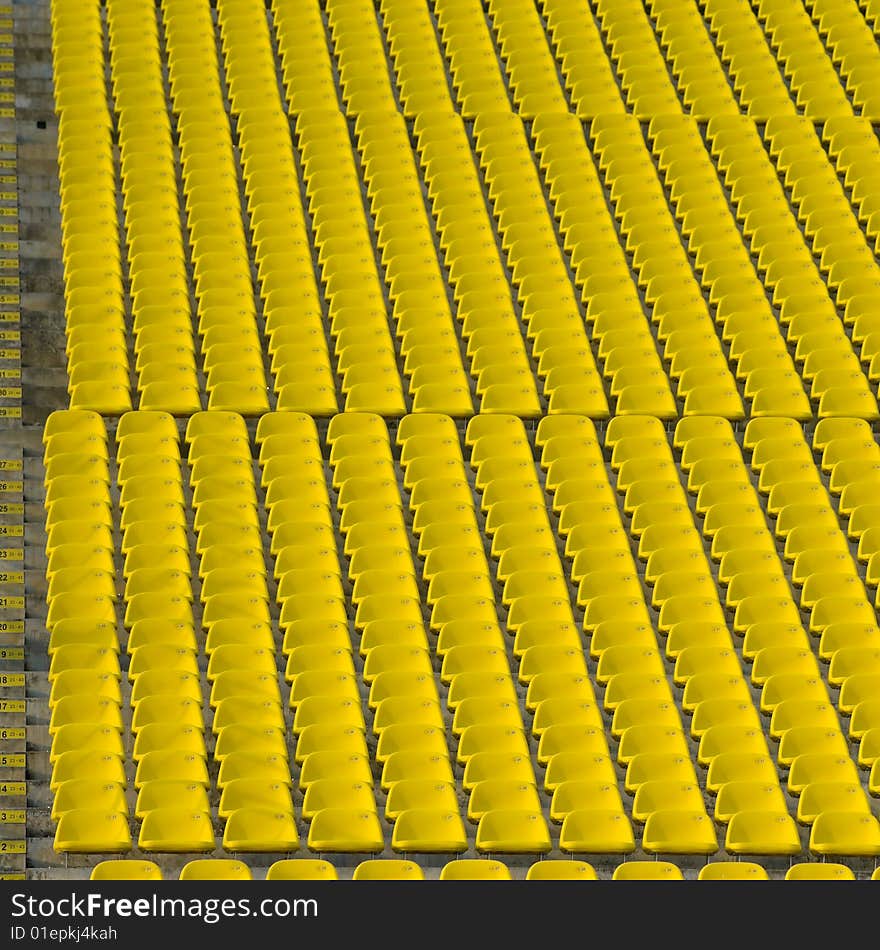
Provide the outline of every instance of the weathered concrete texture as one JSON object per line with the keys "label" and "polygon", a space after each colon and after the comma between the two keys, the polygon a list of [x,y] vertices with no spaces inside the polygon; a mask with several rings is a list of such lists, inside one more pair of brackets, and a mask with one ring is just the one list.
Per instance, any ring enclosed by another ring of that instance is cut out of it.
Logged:
{"label": "weathered concrete texture", "polygon": [[[19,237],[21,241],[30,242],[43,241],[46,234],[46,228],[38,223],[25,223],[19,220]],[[21,253],[25,253],[23,248]]]}
{"label": "weathered concrete texture", "polygon": [[41,424],[52,410],[67,405],[67,384],[64,345],[63,269],[61,260],[57,151],[57,122],[53,105],[51,50],[51,32],[47,2],[19,2],[14,5],[16,104],[16,134],[19,168],[19,226],[21,293],[22,369],[27,391],[22,410],[24,425]]}
{"label": "weathered concrete texture", "polygon": [[[51,411],[67,404],[67,383],[63,331],[59,332],[58,324],[63,321],[63,309],[58,295],[52,294],[52,301],[38,309],[22,306],[22,355],[23,377],[26,372],[30,381],[27,398],[23,406],[23,421],[26,425],[41,424]],[[51,286],[52,280],[47,276],[37,282]]]}
{"label": "weathered concrete texture", "polygon": [[[20,221],[26,225],[35,223],[44,231],[50,229],[55,219],[55,211],[50,203],[38,200],[22,205],[19,209]],[[35,263],[41,267],[43,262],[31,262],[31,267]],[[23,267],[29,264],[25,258],[22,262]]]}
{"label": "weathered concrete texture", "polygon": [[[67,393],[57,151],[57,123],[53,106],[49,4],[44,0],[16,0],[14,5],[16,122],[15,129],[18,165],[22,383],[23,389],[22,422],[17,431],[22,450],[25,503],[24,562],[26,602],[25,634],[29,793],[27,803],[28,867],[39,866],[48,877],[65,876],[66,858],[53,851],[54,828],[50,814],[52,796],[47,784],[52,771],[48,758],[49,691],[45,595],[47,591],[43,499],[42,424],[50,412],[67,405]],[[75,877],[87,877],[87,873],[76,871]]]}
{"label": "weathered concrete texture", "polygon": [[[63,865],[64,856],[55,854],[53,847],[54,825],[51,819],[52,794],[49,785],[51,770],[48,751],[51,745],[48,729],[50,719],[47,645],[48,635],[45,625],[46,566],[44,513],[43,466],[41,455],[42,429],[28,427],[20,429],[25,506],[24,533],[24,559],[26,602],[25,635],[27,715],[27,773],[28,787],[26,832],[28,840],[27,863],[29,867],[36,863],[42,867]],[[28,386],[28,400],[23,414],[32,413],[33,390]]]}
{"label": "weathered concrete texture", "polygon": [[45,389],[56,389],[65,387],[67,378],[65,369],[61,367],[51,368],[39,366],[37,367],[27,367],[22,370],[22,380],[29,393],[34,390]]}
{"label": "weathered concrete texture", "polygon": [[[25,181],[19,187],[35,193],[30,196],[34,204],[39,203],[39,193],[45,190],[44,203],[54,207],[58,207],[58,163],[54,154],[48,154],[48,150],[54,148],[54,144],[38,141],[27,141],[19,140],[18,146],[20,169]],[[35,187],[30,181],[30,176],[41,176],[46,175],[47,180]],[[40,138],[46,138],[48,130],[39,130]],[[53,143],[55,134],[53,129],[49,136]]]}
{"label": "weathered concrete texture", "polygon": [[[22,258],[21,273],[23,284],[23,292],[31,295],[50,294],[54,296],[63,294],[63,269],[59,261],[49,261],[39,258]],[[30,305],[37,304],[36,310],[45,310],[45,302],[39,307],[40,302],[30,299]]]}
{"label": "weathered concrete texture", "polygon": [[58,178],[53,169],[50,176],[48,162],[46,172],[42,174],[34,173],[33,164],[23,157],[20,162],[28,168],[28,172],[18,175],[18,184],[19,190],[34,195],[33,203],[38,205],[41,192],[44,196],[46,207],[50,208],[57,207],[58,199],[54,196],[58,188]]}
{"label": "weathered concrete texture", "polygon": [[[54,307],[43,310],[35,310],[29,307],[22,310],[22,375],[27,374],[29,384],[26,408],[39,408],[51,411],[67,401],[67,389],[66,359],[63,344],[59,342],[52,326]],[[24,424],[41,424],[44,418],[23,418]],[[41,395],[43,391],[53,394],[50,401],[46,402]]]}
{"label": "weathered concrete texture", "polygon": [[[37,460],[38,464],[42,467],[42,432],[40,429],[23,427],[16,433],[18,444],[22,452],[26,455]],[[39,474],[42,478],[42,469]],[[42,514],[39,519],[42,521]]]}

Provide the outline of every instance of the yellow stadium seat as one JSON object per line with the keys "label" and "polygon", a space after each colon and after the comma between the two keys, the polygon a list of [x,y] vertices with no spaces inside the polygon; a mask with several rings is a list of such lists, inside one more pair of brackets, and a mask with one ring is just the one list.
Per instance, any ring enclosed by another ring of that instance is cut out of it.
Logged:
{"label": "yellow stadium seat", "polygon": [[511,880],[511,874],[509,868],[500,861],[489,859],[459,859],[446,863],[441,870],[439,880]]}
{"label": "yellow stadium seat", "polygon": [[855,876],[851,868],[843,864],[829,863],[804,862],[792,865],[786,873],[784,880],[833,881],[855,880]]}
{"label": "yellow stadium seat", "polygon": [[354,880],[380,880],[411,881],[424,880],[424,872],[414,861],[394,859],[375,859],[362,862],[355,868],[352,878]]}
{"label": "yellow stadium seat", "polygon": [[652,779],[640,783],[636,790],[632,808],[633,820],[643,823],[655,812],[676,810],[686,812],[698,812],[702,807],[702,799],[697,785],[674,779]]}
{"label": "yellow stadium seat", "polygon": [[563,852],[574,853],[612,853],[623,854],[630,853],[635,850],[635,843],[631,826],[623,811],[586,811],[572,811],[565,817],[560,834],[559,847]]}
{"label": "yellow stadium seat", "polygon": [[319,852],[336,852],[377,853],[384,849],[384,839],[376,812],[352,810],[341,808],[327,808],[318,812],[313,818],[309,828],[308,843],[309,850]]}
{"label": "yellow stadium seat", "polygon": [[460,853],[467,850],[467,838],[464,825],[457,811],[435,810],[431,808],[415,808],[402,811],[395,820],[392,838],[392,850],[399,852],[451,853]]}
{"label": "yellow stadium seat", "polygon": [[731,782],[758,782],[769,786],[777,781],[775,766],[769,756],[750,753],[742,753],[732,750],[719,754],[713,758],[706,775],[706,788],[710,793],[719,794],[722,787]]}
{"label": "yellow stadium seat", "polygon": [[62,782],[57,788],[52,806],[52,817],[55,821],[66,812],[84,809],[100,809],[109,812],[127,812],[124,787],[114,782],[103,782],[96,778],[84,777]]}
{"label": "yellow stadium seat", "polygon": [[801,845],[794,820],[784,812],[743,811],[733,815],[728,825],[724,847],[726,851],[733,854],[770,855],[795,855],[801,853]]}
{"label": "yellow stadium seat", "polygon": [[741,811],[786,811],[785,799],[779,784],[748,779],[728,781],[718,787],[714,805],[714,820],[720,824],[727,824],[733,815]]}
{"label": "yellow stadium seat", "polygon": [[87,808],[81,808],[66,812],[59,817],[53,844],[54,850],[61,852],[111,853],[130,851],[132,844],[127,813]]}
{"label": "yellow stadium seat", "polygon": [[800,794],[813,782],[840,782],[853,783],[858,782],[858,770],[852,759],[835,752],[807,752],[795,757],[792,761],[787,780],[787,787],[792,794]]}
{"label": "yellow stadium seat", "polygon": [[213,851],[216,846],[209,813],[170,806],[153,810],[146,814],[142,823],[137,846],[145,851],[180,852],[202,852]]}
{"label": "yellow stadium seat", "polygon": [[320,859],[294,858],[276,861],[269,867],[266,873],[266,880],[276,881],[299,880],[338,880],[338,874],[337,870],[330,862]]}
{"label": "yellow stadium seat", "polygon": [[90,875],[90,880],[107,881],[135,881],[158,880],[163,880],[161,868],[155,863],[150,861],[126,859],[101,861],[92,868]]}
{"label": "yellow stadium seat", "polygon": [[303,820],[311,821],[318,812],[328,807],[343,807],[367,811],[375,810],[375,798],[371,787],[355,777],[351,779],[320,778],[310,783],[305,792],[302,809]]}
{"label": "yellow stadium seat", "polygon": [[551,841],[546,824],[540,811],[513,809],[494,809],[485,812],[479,820],[476,837],[476,847],[479,852],[488,853],[545,853],[551,850]]}
{"label": "yellow stadium seat", "polygon": [[244,807],[232,812],[227,819],[223,837],[223,846],[225,850],[232,852],[294,852],[299,846],[299,838],[292,812],[280,812],[272,808]]}
{"label": "yellow stadium seat", "polygon": [[457,808],[457,800],[453,786],[443,782],[435,782],[428,779],[407,779],[397,782],[389,789],[384,812],[386,820],[394,821],[403,811],[426,808],[434,811],[451,812]]}
{"label": "yellow stadium seat", "polygon": [[634,795],[644,783],[656,781],[676,781],[686,785],[694,784],[696,777],[690,759],[675,752],[642,752],[632,757],[627,767],[625,782],[625,789]]}
{"label": "yellow stadium seat", "polygon": [[239,881],[252,879],[252,874],[249,867],[242,862],[229,859],[196,859],[185,864],[179,874],[179,880],[228,880]]}
{"label": "yellow stadium seat", "polygon": [[874,856],[880,855],[880,827],[876,818],[869,813],[826,811],[818,815],[813,823],[810,835],[809,849],[814,854],[825,856],[830,855]]}
{"label": "yellow stadium seat", "polygon": [[730,862],[718,861],[704,865],[699,872],[698,880],[769,880],[769,875],[762,865],[753,862],[741,861]]}
{"label": "yellow stadium seat", "polygon": [[618,881],[633,880],[664,881],[685,880],[681,870],[674,864],[664,861],[631,861],[622,863],[616,867],[612,875],[612,879]]}
{"label": "yellow stadium seat", "polygon": [[559,860],[547,859],[531,865],[526,875],[526,880],[598,880],[596,872],[592,865],[585,862],[570,860]]}

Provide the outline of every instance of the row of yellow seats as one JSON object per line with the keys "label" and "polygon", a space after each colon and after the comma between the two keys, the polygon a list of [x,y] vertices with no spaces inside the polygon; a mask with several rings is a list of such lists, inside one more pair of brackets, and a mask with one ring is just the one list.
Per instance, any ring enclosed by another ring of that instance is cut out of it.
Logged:
{"label": "row of yellow seats", "polygon": [[[118,282],[120,251],[112,169],[107,167],[112,152],[109,113],[104,114],[68,108],[59,117],[59,173],[62,186],[62,254],[69,279],[65,299],[65,335],[71,405],[75,407],[96,407],[108,412],[126,412],[131,406],[128,374],[129,362],[125,344],[125,312]],[[77,197],[76,190],[88,192],[88,196]]]}
{"label": "row of yellow seats", "polygon": [[[548,226],[547,207],[520,118],[509,113],[479,116],[474,124],[474,148],[484,177],[516,297],[547,402],[548,411],[582,411],[600,418],[607,415],[608,407],[566,265],[555,239],[534,238]],[[522,417],[526,414],[514,407],[511,412]],[[549,331],[539,338],[542,328]]]}
{"label": "row of yellow seats", "polygon": [[[115,577],[106,436],[103,422],[96,414],[79,410],[53,412],[44,428],[44,438],[49,596],[46,624],[50,634],[50,707],[52,819],[57,822],[55,844],[59,850],[81,839],[81,826],[92,821],[102,827],[88,842],[99,850],[125,850],[131,844],[127,815],[118,806],[126,782],[122,730],[119,649],[115,631]],[[93,553],[93,563],[76,563],[80,546]]]}
{"label": "row of yellow seats", "polygon": [[[331,863],[320,859],[289,859],[273,863],[266,871],[265,880],[339,880],[339,872]],[[458,859],[445,864],[439,874],[439,880],[513,880],[511,868],[494,859]],[[199,859],[187,863],[179,873],[179,880],[251,880],[255,877],[250,867],[238,861],[219,859]],[[373,859],[359,863],[352,872],[352,880],[425,880],[426,876],[423,869],[413,861],[396,859]],[[163,880],[162,869],[152,861],[112,860],[96,864],[90,874],[90,880]],[[525,880],[599,880],[594,866],[582,861],[548,859],[529,865]],[[684,880],[684,874],[677,866],[665,861],[630,861],[617,866],[612,874],[612,880]],[[707,863],[698,874],[698,880],[770,880],[770,875],[762,865],[746,861],[718,862]],[[843,864],[810,862],[792,865],[785,873],[785,880],[855,880],[856,876],[851,868]],[[871,880],[880,880],[879,868],[872,873]]]}
{"label": "row of yellow seats", "polygon": [[[693,403],[701,402],[707,411],[733,418],[742,418],[743,410],[733,379],[689,260],[671,223],[666,197],[657,179],[652,158],[647,153],[639,124],[627,117],[603,118],[592,122],[593,150],[605,179],[627,248],[633,252],[633,267],[639,288],[653,308],[658,340],[663,346],[663,357],[676,384],[679,399],[692,394],[692,380],[685,378],[688,371],[700,370],[712,379],[713,390],[690,397]],[[673,315],[667,307],[670,291],[678,295]],[[633,206],[631,194],[639,194],[638,207]],[[657,305],[662,311],[658,320]]]}
{"label": "row of yellow seats", "polygon": [[[837,167],[832,164],[811,123],[792,116],[786,120],[771,120],[765,128],[764,138],[780,177],[791,190],[792,202],[821,272],[833,290],[838,313],[843,313],[844,323],[852,327],[852,343],[863,343],[868,335],[878,329],[877,319],[867,303],[875,294],[878,269],[869,233],[867,241],[857,221],[851,204],[840,186]],[[860,348],[859,355],[871,383],[877,382],[877,367],[872,362],[873,348]],[[833,318],[815,324],[820,329]],[[839,367],[843,373],[849,370],[849,365]],[[852,364],[852,372],[857,372],[854,361],[847,361]]]}
{"label": "row of yellow seats", "polygon": [[[753,252],[759,256],[758,267],[765,285],[772,293],[773,303],[779,307],[787,338],[795,347],[795,356],[803,379],[811,383],[811,396],[818,400],[819,418],[835,415],[858,415],[870,419],[877,418],[876,400],[859,366],[859,362],[829,295],[832,289],[822,279],[802,236],[792,220],[793,216],[772,163],[751,120],[743,117],[721,117],[710,121],[707,136],[712,152],[730,190],[731,201]],[[739,162],[751,169],[747,175],[740,172]],[[795,314],[803,314],[801,320],[794,324]],[[799,236],[794,242],[788,234]]]}
{"label": "row of yellow seats", "polygon": [[289,114],[295,115],[302,111],[324,109],[337,109],[339,105],[320,7],[314,0],[307,3],[296,0],[270,0],[283,83]]}
{"label": "row of yellow seats", "polygon": [[[118,645],[115,629],[115,574],[113,569],[109,481],[104,424],[93,414],[55,413],[44,434],[47,541],[49,588],[47,594],[50,665],[48,676],[51,698],[56,701],[69,697],[64,715],[54,716],[50,725],[52,777],[50,783],[55,789],[68,779],[86,778],[88,771],[79,750],[84,747],[109,759],[119,776],[124,755],[121,734]],[[103,555],[100,567],[76,566],[75,557],[78,540]],[[86,690],[89,683],[101,682],[109,699],[106,704],[76,701],[95,698]],[[54,810],[56,820],[66,808]]]}
{"label": "row of yellow seats", "polygon": [[[635,848],[634,834],[617,789],[616,769],[610,756],[600,712],[590,687],[582,645],[575,626],[566,582],[556,550],[530,446],[521,421],[513,417],[484,417],[471,421],[466,434],[484,510],[491,499],[500,498],[487,509],[487,531],[511,533],[531,529],[533,541],[499,551],[498,579],[504,583],[503,600],[508,604],[507,629],[518,639],[524,631],[541,639],[521,652],[518,680],[527,685],[526,708],[534,712],[532,731],[539,740],[537,761],[546,767],[542,782],[545,793],[551,794],[550,817],[561,824],[559,846],[568,851],[608,850],[622,853]],[[638,805],[633,807],[633,819],[645,823],[641,847],[687,851],[695,845],[683,823],[670,828],[660,799],[640,787],[654,777],[644,758],[639,759],[638,737],[632,731],[617,761],[627,769],[627,789],[640,795]],[[537,439],[542,443],[542,463],[567,457],[562,425],[569,417],[553,416],[554,426],[543,428]],[[586,441],[583,426],[569,428],[573,445]],[[543,552],[539,570],[528,555]],[[700,847],[717,848],[713,833],[710,845],[704,836]]]}
{"label": "row of yellow seats", "polygon": [[[70,57],[66,61],[71,71],[59,70],[57,75],[61,80],[56,91],[56,106],[59,113],[69,106],[91,107],[100,111],[106,108],[106,91],[102,74],[94,68],[103,56],[103,37],[100,4],[87,0],[79,0],[71,5],[54,0],[50,5],[50,21],[52,29],[53,60]],[[82,53],[78,68],[73,54]]]}
{"label": "row of yellow seats", "polygon": [[[763,524],[746,516],[756,500],[746,472],[742,467],[738,492],[732,480],[729,487],[743,499],[730,505],[731,527],[751,547],[723,553],[718,577],[727,587],[727,606],[735,610],[734,629],[744,634],[743,657],[752,662],[751,683],[762,688],[762,708],[771,714],[769,734],[779,740],[777,763],[789,771],[787,783],[790,792],[799,795],[797,817],[801,824],[813,824],[824,815],[815,837],[822,838],[822,828],[839,820],[853,823],[866,818],[863,841],[859,841],[858,827],[838,828],[828,845],[832,853],[869,847],[872,831],[871,812],[819,674],[818,666],[792,601],[775,548]],[[780,482],[772,476],[774,448],[796,444],[801,429],[791,420],[768,419],[752,421],[747,438],[760,474],[771,517],[786,518],[795,526],[812,520],[808,503],[800,508],[794,498],[777,497],[777,492],[797,492],[801,484],[788,481],[794,458],[778,459]],[[675,441],[681,445],[683,469],[693,462],[695,453],[689,451],[696,441],[698,457],[706,448],[710,457],[728,456],[735,472],[735,453],[727,426],[716,422],[717,436],[709,433],[713,420],[692,420],[689,425],[683,421],[676,430]],[[838,578],[821,574],[821,561],[827,562],[828,552],[821,547],[813,553],[806,538],[793,574],[793,583],[801,589],[801,609],[816,609],[817,604],[831,616],[835,613],[823,599],[823,584]],[[734,556],[742,562],[751,561],[744,573],[732,574]],[[792,442],[779,435],[785,421]],[[855,817],[836,819],[835,812],[855,813]],[[764,565],[761,572],[754,571],[756,562]],[[839,424],[840,420],[829,420],[821,425]],[[724,484],[715,482],[715,490],[724,489]],[[687,424],[692,440],[683,430]],[[738,527],[737,506],[742,520]]]}
{"label": "row of yellow seats", "polygon": [[541,811],[531,759],[518,707],[475,688],[479,677],[494,678],[493,690],[513,693],[508,660],[474,504],[454,423],[447,417],[412,417],[398,427],[397,437],[419,551],[424,560],[423,577],[428,584],[427,601],[432,608],[431,627],[437,631],[436,652],[441,659],[440,680],[458,693],[469,675],[473,684],[454,706],[451,732],[458,741],[455,758],[464,766],[462,788],[468,795],[468,818],[477,823],[476,846],[480,851],[537,852],[550,850],[550,836]]}
{"label": "row of yellow seats", "polygon": [[[609,209],[603,187],[581,125],[575,117],[555,114],[538,117],[532,125],[532,139],[538,164],[545,177],[550,204],[559,223],[559,229],[590,328],[590,336],[598,341],[599,359],[612,396],[616,398],[615,413],[639,411],[675,415],[676,406]],[[562,326],[549,341],[566,362],[578,353],[578,361],[590,366],[583,349],[573,350],[565,338],[568,329]],[[563,402],[564,411],[581,412],[601,417],[573,398]],[[531,324],[540,327],[550,322],[544,313],[537,315]],[[566,375],[578,369],[576,363],[561,370]],[[658,315],[664,308],[659,301],[653,308]],[[691,412],[694,407],[686,399],[684,411]]]}
{"label": "row of yellow seats", "polygon": [[279,409],[331,414],[337,409],[334,381],[323,326],[321,307],[288,124],[279,94],[265,8],[251,0],[225,3],[218,9],[227,78],[238,83],[239,95],[231,105],[236,118],[244,186],[254,243],[256,265]]}
{"label": "row of yellow seats", "polygon": [[[340,528],[350,553],[349,576],[355,608],[354,627],[361,635],[361,652],[365,654],[362,675],[379,720],[377,697],[381,696],[383,714],[375,761],[381,766],[380,786],[388,795],[384,816],[393,821],[392,848],[397,850],[462,852],[468,848],[467,833],[459,812],[445,729],[439,711],[439,698],[422,621],[421,605],[408,546],[397,546],[389,560],[392,539],[407,539],[387,428],[379,415],[340,414],[331,420],[327,434]],[[369,473],[344,477],[358,463],[368,466]],[[387,572],[368,563],[393,565]]]}
{"label": "row of yellow seats", "polygon": [[111,125],[104,72],[103,31],[99,5],[84,2],[68,8],[54,5],[51,12],[55,108],[59,118],[59,167],[63,257],[65,269],[65,322],[67,338],[68,386],[72,406],[121,411],[131,408],[128,373],[129,365],[124,336],[124,304],[111,143]]}
{"label": "row of yellow seats", "polygon": [[657,114],[676,114],[682,112],[682,105],[670,80],[669,73],[643,5],[632,0],[622,3],[597,3],[595,11],[595,21],[600,31],[630,111],[641,120],[647,120]]}
{"label": "row of yellow seats", "polygon": [[726,67],[743,113],[758,121],[765,121],[773,115],[794,115],[796,111],[794,103],[783,81],[775,58],[767,43],[760,25],[749,6],[726,0],[707,0],[703,13],[705,23],[720,58]]}
{"label": "row of yellow seats", "polygon": [[355,115],[369,111],[387,111],[396,108],[382,37],[379,29],[373,4],[365,0],[350,2],[328,0],[326,14],[330,43],[336,59],[341,98],[347,115]]}
{"label": "row of yellow seats", "polygon": [[[48,647],[51,657],[60,647],[87,646],[119,652],[119,641],[112,606],[117,597],[112,533],[113,521],[106,434],[103,422],[96,412],[85,410],[60,410],[50,416],[43,431],[46,477],[46,519],[47,541],[51,546],[46,572],[48,582],[47,601],[50,612],[56,603]],[[86,605],[103,616],[77,619]],[[79,595],[84,585],[85,597]]]}
{"label": "row of yellow seats", "polygon": [[[119,119],[119,137],[122,160],[122,198],[128,244],[135,365],[141,408],[192,411],[200,408],[188,289],[173,160],[171,156],[171,130],[151,119],[141,123],[130,108]],[[161,204],[156,201],[156,194],[162,194]]]}
{"label": "row of yellow seats", "polygon": [[337,409],[335,386],[323,324],[323,316],[292,147],[289,123],[278,101],[271,106],[249,108],[237,117],[237,126],[245,193],[247,198],[257,271],[263,305],[264,324],[279,409],[332,415]]}
{"label": "row of yellow seats", "polygon": [[[632,514],[630,530],[639,540],[639,556],[666,555],[662,570],[651,576],[652,598],[659,607],[658,630],[667,636],[682,621],[699,620],[705,630],[717,631],[712,645],[693,645],[680,651],[675,661],[674,681],[683,687],[682,710],[697,715],[699,703],[706,700],[733,699],[742,710],[735,721],[717,721],[719,711],[710,710],[710,723],[700,737],[698,760],[707,771],[705,788],[716,795],[716,820],[728,820],[726,848],[742,850],[744,843],[755,851],[768,848],[794,853],[800,850],[799,836],[781,794],[762,729],[756,728],[754,708],[726,627],[725,618],[706,563],[699,534],[695,528],[661,422],[648,416],[615,419],[606,432],[605,448],[611,448],[611,468],[619,473],[628,462],[650,461],[667,472],[661,481],[648,484],[644,493],[638,480],[629,483],[629,472],[617,491],[625,492],[624,511]],[[638,676],[634,661],[665,685],[657,650],[644,650],[629,663],[630,675]],[[760,783],[766,794],[759,804],[745,795],[727,795],[725,788],[731,781]],[[704,427],[705,420],[693,418],[679,423],[690,431]],[[673,559],[690,566],[684,576],[674,569]],[[772,837],[766,827],[772,814],[775,818]],[[681,439],[685,431],[675,433]]]}
{"label": "row of yellow seats", "polygon": [[501,3],[490,0],[487,10],[497,46],[507,75],[507,84],[514,109],[522,118],[533,118],[536,114],[568,111],[568,105],[557,75],[557,65],[548,47],[547,39],[539,12],[528,0]]}
{"label": "row of yellow seats", "polygon": [[487,212],[463,123],[457,115],[432,113],[419,116],[415,124],[415,141],[441,248],[456,306],[456,312],[482,411],[507,411],[531,415],[540,410],[539,400],[503,266]]}
{"label": "row of yellow seats", "polygon": [[409,119],[427,112],[449,112],[454,110],[444,62],[430,13],[426,7],[414,6],[403,0],[380,0],[379,9],[381,13],[391,62],[394,68],[397,93],[403,115]]}
{"label": "row of yellow seats", "polygon": [[329,308],[330,326],[347,411],[380,411],[387,414],[401,414],[407,411],[403,388],[397,368],[397,356],[388,323],[384,290],[377,269],[360,190],[360,181],[353,158],[347,125],[342,113],[335,112],[303,112],[297,117],[296,130],[315,245],[318,251],[323,293]]}
{"label": "row of yellow seats", "polygon": [[376,239],[396,322],[413,411],[438,411],[458,416],[470,416],[473,411],[469,385],[437,256],[405,124],[398,113],[361,113],[355,122],[355,138],[376,230]]}
{"label": "row of yellow seats", "polygon": [[[710,303],[715,306],[715,322],[721,329],[721,339],[729,344],[729,356],[735,367],[736,376],[743,381],[743,394],[751,400],[750,417],[786,412],[789,416],[809,418],[811,408],[762,284],[754,268],[732,215],[725,213],[725,196],[696,124],[691,119],[675,117],[650,121],[648,133],[654,158],[668,185],[671,202],[703,290],[708,290]],[[723,404],[707,399],[707,407],[712,414],[723,415]]]}
{"label": "row of yellow seats", "polygon": [[[170,1],[163,6],[171,84],[171,104],[179,133],[184,199],[189,232],[193,247],[193,278],[209,408],[259,414],[269,408],[260,339],[257,331],[248,245],[240,212],[238,174],[228,122],[225,115],[210,10],[207,5],[185,6]],[[227,62],[227,92],[234,102],[243,78],[233,75]],[[196,408],[199,394],[186,384],[180,391]]]}
{"label": "row of yellow seats", "polygon": [[200,408],[186,269],[171,132],[165,116],[165,95],[158,28],[153,7],[142,3],[126,7],[119,3],[108,5],[108,27],[111,50],[111,78],[120,144],[121,190],[128,247],[128,267],[138,386],[141,407],[189,412]]}
{"label": "row of yellow seats", "polygon": [[[788,82],[796,103],[810,119],[826,119],[831,116],[852,114],[853,110],[832,63],[809,17],[804,4],[789,2],[772,4],[762,0],[753,10],[762,26],[768,43],[773,49],[781,71]],[[868,88],[863,90],[860,98],[864,101],[865,93],[871,88],[869,83]]]}
{"label": "row of yellow seats", "polygon": [[718,59],[710,37],[706,32],[701,12],[695,5],[677,0],[664,4],[651,1],[646,6],[646,11],[655,32],[682,101],[690,113],[699,119],[705,120],[713,115],[738,113],[739,109],[736,97],[728,82],[722,65]]}
{"label": "row of yellow seats", "polygon": [[265,487],[271,554],[275,556],[276,598],[281,609],[280,620],[284,634],[282,650],[287,657],[285,677],[291,684],[290,703],[293,708],[294,760],[299,767],[298,783],[304,792],[301,817],[309,823],[309,846],[332,850],[382,850],[385,838],[378,817],[363,713],[353,660],[347,615],[321,447],[314,421],[304,413],[280,413],[262,416],[256,432],[262,483]]}
{"label": "row of yellow seats", "polygon": [[846,89],[863,117],[873,119],[877,116],[878,102],[875,96],[876,84],[880,78],[875,50],[874,31],[868,23],[869,12],[838,0],[807,0],[806,9],[834,65],[838,65]]}
{"label": "row of yellow seats", "polygon": [[[842,180],[854,212],[876,252],[880,217],[876,212],[876,187],[870,170],[880,144],[876,141],[870,120],[853,116],[830,119],[823,125],[821,133],[822,143]],[[864,335],[858,333],[860,327],[859,316],[873,313],[869,303],[873,292],[871,287],[864,287],[860,294],[848,302],[844,315],[845,320],[853,322],[853,338],[859,341]]]}
{"label": "row of yellow seats", "polygon": [[439,0],[434,8],[439,39],[448,65],[458,109],[465,119],[471,119],[483,112],[511,111],[511,103],[499,67],[498,58],[482,8],[468,0]]}

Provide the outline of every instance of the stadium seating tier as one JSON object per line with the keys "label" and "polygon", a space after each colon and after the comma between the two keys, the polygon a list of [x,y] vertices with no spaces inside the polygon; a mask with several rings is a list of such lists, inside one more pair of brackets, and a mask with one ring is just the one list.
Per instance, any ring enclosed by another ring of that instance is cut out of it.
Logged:
{"label": "stadium seating tier", "polygon": [[215,0],[51,0],[69,400],[42,427],[51,795],[55,850],[98,879],[720,880],[869,878],[880,855],[880,626],[880,540],[877,286],[880,231],[876,16],[869,3],[555,0]]}

